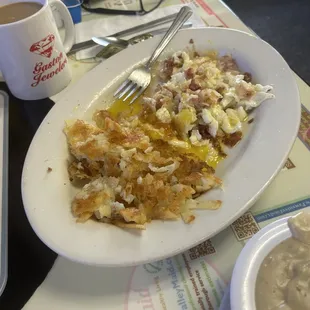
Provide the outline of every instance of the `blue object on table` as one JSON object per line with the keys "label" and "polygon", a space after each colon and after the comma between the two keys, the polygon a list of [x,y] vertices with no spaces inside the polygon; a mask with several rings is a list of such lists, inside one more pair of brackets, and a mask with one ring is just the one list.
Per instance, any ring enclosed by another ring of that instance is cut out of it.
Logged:
{"label": "blue object on table", "polygon": [[71,15],[72,19],[75,25],[76,24],[81,22],[81,14],[82,16],[81,9],[81,5],[83,1],[81,0],[62,0],[63,2],[67,7]]}

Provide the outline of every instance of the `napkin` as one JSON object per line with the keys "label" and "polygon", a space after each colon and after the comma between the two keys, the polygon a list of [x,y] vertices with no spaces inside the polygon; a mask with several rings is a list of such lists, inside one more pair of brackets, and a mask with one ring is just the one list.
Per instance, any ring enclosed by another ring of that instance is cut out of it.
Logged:
{"label": "napkin", "polygon": [[[163,8],[156,9],[156,10],[148,14],[141,16],[128,16],[120,15],[106,18],[102,18],[88,21],[80,23],[75,26],[76,32],[76,43],[82,42],[90,39],[94,36],[107,36],[132,27],[149,22],[156,19],[169,15],[173,14],[178,12],[183,5],[176,5]],[[95,57],[102,48],[101,46],[94,47],[77,52],[76,56],[77,60],[80,60]],[[205,27],[206,25],[200,17],[195,12],[189,19],[188,22],[192,22],[192,27]],[[166,24],[155,27],[154,29],[169,27],[171,22]],[[195,8],[192,4],[187,5],[192,8],[194,12]],[[131,37],[136,35],[136,34],[129,36]],[[145,29],[143,32],[147,32]]]}

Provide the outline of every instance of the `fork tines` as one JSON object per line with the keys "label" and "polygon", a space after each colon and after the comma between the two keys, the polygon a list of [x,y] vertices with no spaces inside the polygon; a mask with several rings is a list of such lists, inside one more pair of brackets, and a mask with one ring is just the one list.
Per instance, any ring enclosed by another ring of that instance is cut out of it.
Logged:
{"label": "fork tines", "polygon": [[129,104],[131,104],[141,95],[144,90],[141,86],[139,86],[135,83],[129,80],[126,80],[117,90],[114,94],[114,97],[118,97],[116,98],[121,99],[123,98],[123,101],[125,101],[129,98],[136,92],[137,92],[135,96],[130,100]]}
{"label": "fork tines", "polygon": [[132,71],[132,72],[129,76],[121,85],[116,91],[113,96],[119,99],[123,99],[123,101],[125,101],[135,94],[135,96],[130,100],[129,104],[132,104],[144,91],[148,86],[150,83],[151,78],[150,74],[147,69],[146,69],[142,66],[138,68]]}
{"label": "fork tines", "polygon": [[[136,92],[138,88],[137,84],[132,82],[132,81],[127,79],[127,80],[124,81],[114,94],[114,97],[118,97],[118,99],[122,99],[123,97],[123,101],[125,101]],[[125,99],[124,97],[125,95]]]}

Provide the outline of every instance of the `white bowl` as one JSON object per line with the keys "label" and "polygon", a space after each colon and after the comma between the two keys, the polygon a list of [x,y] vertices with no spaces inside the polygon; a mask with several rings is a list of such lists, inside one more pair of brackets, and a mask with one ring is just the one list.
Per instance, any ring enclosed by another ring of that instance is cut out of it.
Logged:
{"label": "white bowl", "polygon": [[[262,262],[267,255],[280,243],[290,237],[292,237],[287,221],[289,217],[287,217],[276,221],[266,226],[249,240],[239,256],[235,265],[230,286],[230,309],[233,310],[256,310],[255,299],[255,287],[257,275]],[[229,309],[228,307],[224,308],[221,308],[226,310]]]}

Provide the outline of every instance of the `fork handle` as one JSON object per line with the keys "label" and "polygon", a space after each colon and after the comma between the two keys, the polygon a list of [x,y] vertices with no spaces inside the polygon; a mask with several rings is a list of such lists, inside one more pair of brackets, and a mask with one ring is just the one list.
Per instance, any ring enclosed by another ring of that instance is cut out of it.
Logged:
{"label": "fork handle", "polygon": [[162,52],[185,22],[192,14],[192,10],[187,6],[183,6],[180,10],[172,24],[164,36],[155,50],[146,64],[146,67],[149,69],[158,58]]}

